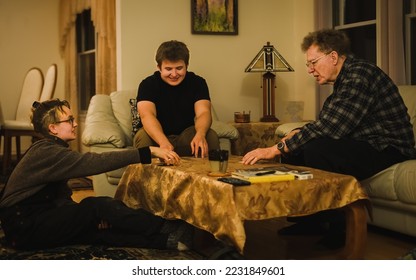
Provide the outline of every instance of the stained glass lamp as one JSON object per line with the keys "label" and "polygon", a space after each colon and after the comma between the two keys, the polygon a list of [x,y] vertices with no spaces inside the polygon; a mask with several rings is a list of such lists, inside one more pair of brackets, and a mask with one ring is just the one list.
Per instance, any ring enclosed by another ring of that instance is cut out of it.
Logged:
{"label": "stained glass lamp", "polygon": [[272,72],[290,72],[295,71],[287,62],[279,52],[275,49],[273,45],[270,45],[270,42],[267,42],[247,67],[246,66],[245,72],[264,72],[263,76],[263,115],[260,120],[262,122],[277,122],[279,121],[275,115],[275,74]]}

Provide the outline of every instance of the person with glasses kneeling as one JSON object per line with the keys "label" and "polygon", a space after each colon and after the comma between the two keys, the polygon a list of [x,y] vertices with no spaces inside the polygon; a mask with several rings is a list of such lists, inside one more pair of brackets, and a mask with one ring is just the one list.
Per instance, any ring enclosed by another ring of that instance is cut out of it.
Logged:
{"label": "person with glasses kneeling", "polygon": [[18,249],[39,249],[74,244],[96,244],[164,249],[188,249],[192,244],[193,227],[180,220],[169,221],[140,209],[129,208],[122,202],[109,197],[88,197],[77,203],[71,199],[72,192],[67,183],[69,179],[82,177],[109,171],[134,163],[150,163],[152,155],[170,163],[179,164],[179,156],[173,151],[156,147],[151,147],[103,153],[79,153],[70,149],[68,143],[76,138],[77,124],[67,101],[56,99],[42,102],[34,102],[32,110],[32,121],[35,131],[42,134],[44,138],[33,143],[14,169],[0,195],[0,219],[8,245]]}

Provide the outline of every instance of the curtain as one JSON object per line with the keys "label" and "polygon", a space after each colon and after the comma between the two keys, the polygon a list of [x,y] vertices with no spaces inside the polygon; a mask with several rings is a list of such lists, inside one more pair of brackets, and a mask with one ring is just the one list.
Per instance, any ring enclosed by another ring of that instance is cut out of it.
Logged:
{"label": "curtain", "polygon": [[381,11],[380,24],[380,39],[384,48],[381,49],[380,67],[388,74],[397,85],[402,85],[406,84],[405,61],[404,39],[403,34],[403,2],[395,0],[382,0],[380,7]]}
{"label": "curtain", "polygon": [[116,45],[115,14],[115,0],[91,0],[91,13],[96,32],[98,36],[97,49],[96,80],[96,94],[107,94],[107,95],[116,90]]}
{"label": "curtain", "polygon": [[[315,30],[318,30],[326,28],[332,28],[332,0],[315,0],[314,3],[315,26]],[[317,119],[324,103],[327,97],[332,93],[333,87],[332,85],[320,85],[316,83],[315,87],[316,91],[315,115]]]}
{"label": "curtain", "polygon": [[[116,89],[116,53],[115,8],[115,0],[60,0],[59,22],[60,52],[65,61],[65,99],[70,102],[72,111],[74,116],[78,116],[79,112],[78,108],[77,57],[76,32],[76,22],[77,14],[82,13],[84,10],[91,9],[91,17],[97,34],[96,57],[96,90],[95,94],[109,94]],[[73,149],[80,150],[81,146],[78,133],[78,139],[70,143]]]}

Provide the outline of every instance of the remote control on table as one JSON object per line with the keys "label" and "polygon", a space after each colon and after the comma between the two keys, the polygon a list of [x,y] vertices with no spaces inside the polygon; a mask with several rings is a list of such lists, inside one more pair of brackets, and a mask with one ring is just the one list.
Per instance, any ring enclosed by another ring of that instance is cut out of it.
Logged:
{"label": "remote control on table", "polygon": [[230,184],[232,184],[234,186],[247,186],[251,184],[251,182],[241,179],[233,177],[221,177],[216,180]]}

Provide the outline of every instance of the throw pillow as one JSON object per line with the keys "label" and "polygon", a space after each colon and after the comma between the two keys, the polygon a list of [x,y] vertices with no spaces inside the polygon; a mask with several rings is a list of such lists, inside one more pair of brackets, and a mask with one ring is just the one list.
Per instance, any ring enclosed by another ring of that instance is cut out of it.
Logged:
{"label": "throw pillow", "polygon": [[137,110],[137,104],[136,99],[133,98],[129,100],[131,110],[132,118],[132,134],[133,138],[136,133],[142,126],[141,122],[140,117]]}

